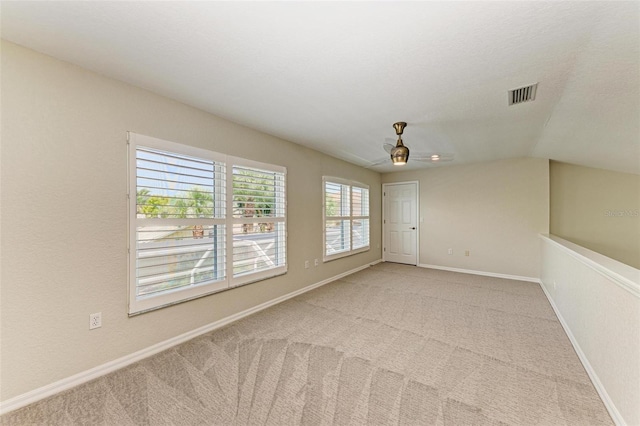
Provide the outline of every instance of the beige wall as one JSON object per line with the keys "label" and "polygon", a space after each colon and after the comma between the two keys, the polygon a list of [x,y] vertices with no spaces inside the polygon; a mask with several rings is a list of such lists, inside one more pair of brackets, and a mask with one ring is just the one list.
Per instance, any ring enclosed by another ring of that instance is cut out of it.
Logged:
{"label": "beige wall", "polygon": [[[380,258],[380,175],[300,146],[245,128],[204,112],[3,41],[2,46],[2,66],[1,251],[1,397],[2,401],[115,359]],[[127,171],[126,130],[269,163],[288,167],[288,255],[289,271],[286,275],[131,318],[127,317]],[[321,177],[325,174],[364,182],[371,187],[371,251],[305,269],[304,260],[322,259]],[[92,312],[102,312],[103,327],[89,332],[87,319]]]}
{"label": "beige wall", "polygon": [[616,172],[552,161],[550,165],[550,233],[632,266],[640,269],[640,175]]}
{"label": "beige wall", "polygon": [[[423,220],[420,224],[420,252],[419,263],[432,265],[535,278],[539,277],[540,251],[538,234],[548,232],[548,160],[532,158],[521,158],[474,164],[434,168],[424,170],[383,174],[382,179],[384,183],[418,180],[420,189],[420,215]],[[453,248],[453,255],[446,254],[449,248]],[[464,250],[470,250],[470,256],[464,256]]]}

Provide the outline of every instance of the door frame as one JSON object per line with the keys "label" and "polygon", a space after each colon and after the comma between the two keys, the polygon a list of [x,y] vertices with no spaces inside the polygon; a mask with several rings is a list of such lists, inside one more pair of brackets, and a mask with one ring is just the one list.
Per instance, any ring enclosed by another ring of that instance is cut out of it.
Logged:
{"label": "door frame", "polygon": [[383,243],[382,261],[386,263],[386,229],[385,206],[386,188],[389,186],[403,184],[415,184],[416,186],[416,227],[416,245],[415,249],[416,253],[416,266],[420,265],[420,254],[419,250],[420,244],[420,230],[421,218],[420,216],[419,181],[415,180],[416,181],[408,181],[384,183],[382,185],[382,190],[383,194],[382,201],[382,245]]}

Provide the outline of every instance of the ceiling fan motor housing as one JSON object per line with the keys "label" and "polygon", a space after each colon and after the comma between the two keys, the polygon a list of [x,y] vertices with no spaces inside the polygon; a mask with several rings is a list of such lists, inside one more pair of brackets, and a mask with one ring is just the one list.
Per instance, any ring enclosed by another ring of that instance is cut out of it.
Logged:
{"label": "ceiling fan motor housing", "polygon": [[393,126],[395,130],[397,135],[399,136],[403,134],[403,131],[407,124],[406,122],[397,122],[393,124]]}

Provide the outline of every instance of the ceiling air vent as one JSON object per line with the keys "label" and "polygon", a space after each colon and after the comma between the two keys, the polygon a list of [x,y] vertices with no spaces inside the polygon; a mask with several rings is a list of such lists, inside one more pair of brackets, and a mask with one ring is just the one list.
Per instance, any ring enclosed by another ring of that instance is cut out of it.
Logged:
{"label": "ceiling air vent", "polygon": [[535,84],[516,89],[511,90],[508,92],[509,98],[509,105],[513,105],[522,103],[534,100],[538,83]]}

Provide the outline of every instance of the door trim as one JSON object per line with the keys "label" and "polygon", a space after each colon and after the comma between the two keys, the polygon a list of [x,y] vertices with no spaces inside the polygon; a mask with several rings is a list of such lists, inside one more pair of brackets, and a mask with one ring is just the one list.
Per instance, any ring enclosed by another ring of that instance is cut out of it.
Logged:
{"label": "door trim", "polygon": [[409,181],[386,183],[382,183],[382,190],[383,194],[382,201],[382,222],[383,220],[382,229],[382,261],[386,263],[386,228],[385,207],[386,187],[401,184],[416,184],[416,232],[416,266],[420,264],[420,232],[421,226],[420,207],[419,192],[420,194],[419,185],[419,181]]}

